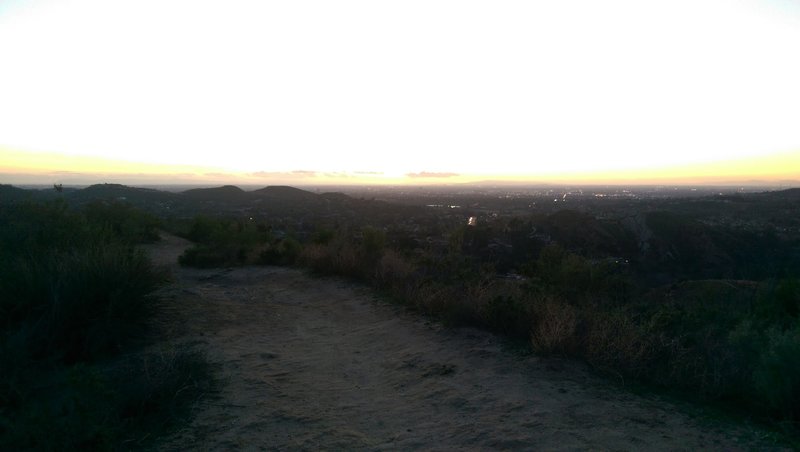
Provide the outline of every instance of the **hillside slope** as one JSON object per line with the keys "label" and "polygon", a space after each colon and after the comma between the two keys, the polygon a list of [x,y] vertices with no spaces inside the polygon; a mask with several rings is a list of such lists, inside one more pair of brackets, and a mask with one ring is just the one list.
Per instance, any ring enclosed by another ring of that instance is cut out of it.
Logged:
{"label": "hillside slope", "polygon": [[[180,269],[173,265],[177,281],[163,293],[172,309],[175,342],[192,345],[207,353],[223,381],[221,393],[200,403],[191,426],[166,439],[158,448],[166,450],[206,449],[333,449],[337,450],[414,449],[457,449],[636,450],[641,448],[671,450],[720,450],[773,449],[769,436],[749,426],[706,420],[696,409],[677,405],[656,398],[633,395],[595,377],[580,365],[567,361],[517,356],[504,350],[501,342],[492,335],[472,329],[446,329],[374,298],[366,289],[338,279],[316,279],[292,268],[250,267],[221,270]],[[172,264],[187,243],[170,236],[150,249],[155,259]]]}

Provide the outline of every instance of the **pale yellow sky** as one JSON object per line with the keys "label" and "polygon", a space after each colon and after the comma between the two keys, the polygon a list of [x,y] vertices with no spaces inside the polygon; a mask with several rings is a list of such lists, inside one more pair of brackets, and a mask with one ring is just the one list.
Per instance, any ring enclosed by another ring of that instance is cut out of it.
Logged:
{"label": "pale yellow sky", "polygon": [[774,0],[679,0],[659,3],[628,0],[560,2],[486,1],[323,2],[199,1],[13,0],[0,6],[0,182],[58,175],[148,181],[163,180],[319,182],[416,183],[508,178],[598,181],[800,179],[800,57],[800,7],[797,2]]}
{"label": "pale yellow sky", "polygon": [[271,185],[280,184],[312,185],[391,184],[450,184],[493,180],[537,183],[632,184],[757,184],[800,186],[800,152],[777,154],[766,157],[757,156],[726,161],[658,167],[647,167],[610,171],[534,173],[473,173],[424,172],[400,174],[388,172],[329,172],[302,170],[279,172],[243,172],[225,171],[218,168],[181,165],[146,164],[105,158],[68,156],[55,153],[23,152],[0,148],[0,183],[22,184],[63,183],[79,185],[103,182],[114,182],[132,184],[238,184]]}

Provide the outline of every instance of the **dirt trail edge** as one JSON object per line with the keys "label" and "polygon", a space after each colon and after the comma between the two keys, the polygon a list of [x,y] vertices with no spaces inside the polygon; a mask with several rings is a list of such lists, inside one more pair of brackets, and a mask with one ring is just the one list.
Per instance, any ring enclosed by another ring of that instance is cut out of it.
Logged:
{"label": "dirt trail edge", "polygon": [[205,351],[222,380],[220,393],[199,402],[192,424],[163,440],[157,447],[161,450],[277,449],[400,450],[526,449],[547,450],[760,450],[774,448],[755,428],[714,423],[686,414],[669,402],[626,393],[595,377],[577,363],[513,355],[503,350],[501,340],[478,330],[444,328],[377,299],[366,290],[343,280],[313,278],[294,268],[252,267],[221,270],[181,269],[174,264],[187,242],[167,235],[161,243],[148,247],[155,261],[172,266],[176,282],[161,291],[177,322],[174,340]]}

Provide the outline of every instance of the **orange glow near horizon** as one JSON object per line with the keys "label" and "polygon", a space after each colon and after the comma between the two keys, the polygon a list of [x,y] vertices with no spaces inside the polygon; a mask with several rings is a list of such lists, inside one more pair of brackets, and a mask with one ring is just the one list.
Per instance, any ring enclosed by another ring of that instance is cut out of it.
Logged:
{"label": "orange glow near horizon", "polygon": [[0,183],[68,183],[83,184],[104,182],[133,184],[246,184],[333,185],[379,184],[414,185],[447,184],[488,181],[531,183],[608,184],[707,184],[786,183],[800,186],[800,151],[724,161],[634,169],[569,172],[499,174],[487,173],[474,174],[438,173],[417,173],[405,174],[389,171],[355,172],[332,172],[309,170],[274,172],[234,172],[212,167],[185,165],[165,165],[86,156],[73,156],[55,153],[17,151],[0,148]]}
{"label": "orange glow near horizon", "polygon": [[201,174],[211,169],[198,167],[175,165],[163,165],[137,162],[90,156],[77,156],[48,152],[29,152],[0,149],[0,172],[7,173],[47,173],[72,172],[86,174],[149,174],[154,175],[178,173],[194,173]]}
{"label": "orange glow near horizon", "polygon": [[648,168],[566,174],[555,176],[553,180],[569,182],[623,184],[630,183],[703,184],[721,183],[726,184],[734,184],[751,181],[767,182],[792,181],[800,186],[800,151],[795,152],[774,154],[769,156],[753,157],[700,163]]}
{"label": "orange glow near horizon", "polygon": [[734,183],[755,179],[766,182],[796,178],[800,148],[800,59],[792,57],[800,40],[800,3],[781,1],[636,2],[629,0],[558,2],[369,1],[237,2],[233,5],[188,0],[123,2],[26,0],[0,7],[0,60],[9,70],[0,71],[0,144],[0,182],[32,183],[43,179],[78,185],[108,180],[128,184],[449,184],[487,180],[553,183]]}

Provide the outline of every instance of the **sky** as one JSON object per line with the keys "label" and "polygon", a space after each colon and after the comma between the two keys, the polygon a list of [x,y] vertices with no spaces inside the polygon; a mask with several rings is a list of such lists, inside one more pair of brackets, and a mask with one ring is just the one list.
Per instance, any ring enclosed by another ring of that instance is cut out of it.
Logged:
{"label": "sky", "polygon": [[298,183],[443,183],[493,179],[540,181],[631,182],[672,181],[677,183],[800,180],[800,0],[580,1],[405,1],[0,0],[0,183],[76,181]]}

